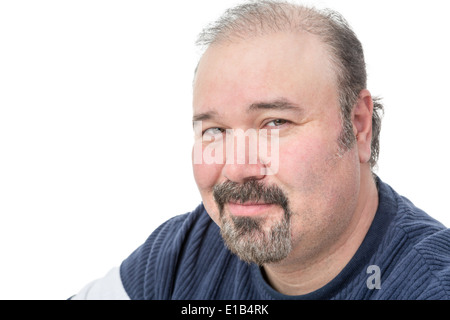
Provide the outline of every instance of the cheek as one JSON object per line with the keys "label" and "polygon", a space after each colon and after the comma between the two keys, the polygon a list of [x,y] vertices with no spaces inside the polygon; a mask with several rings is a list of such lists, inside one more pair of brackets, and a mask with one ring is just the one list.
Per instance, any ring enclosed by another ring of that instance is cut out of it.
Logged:
{"label": "cheek", "polygon": [[292,143],[289,149],[281,149],[280,169],[278,177],[285,185],[288,193],[291,209],[295,215],[292,221],[292,231],[294,239],[304,238],[306,242],[320,242],[316,235],[326,233],[332,226],[345,225],[349,219],[348,215],[355,203],[359,180],[356,153],[352,149],[341,157],[337,157],[337,143],[328,143],[324,140],[311,138],[307,141]]}
{"label": "cheek", "polygon": [[218,224],[218,219],[219,215],[217,206],[213,198],[212,190],[215,184],[219,182],[222,170],[222,165],[216,164],[212,164],[198,163],[193,159],[193,174],[202,199],[204,205],[206,210],[213,220]]}
{"label": "cheek", "polygon": [[323,163],[328,154],[323,147],[324,143],[320,139],[311,137],[307,139],[298,139],[290,141],[284,141],[280,143],[279,170],[278,175],[279,179],[284,181],[293,188],[306,187],[305,183],[306,183],[311,179],[310,175],[323,171]]}
{"label": "cheek", "polygon": [[206,191],[211,190],[218,181],[220,177],[220,174],[222,170],[222,166],[213,164],[209,165],[210,164],[193,164],[193,170],[194,178],[196,182],[198,188],[201,193]]}
{"label": "cheek", "polygon": [[305,192],[309,189],[316,189],[317,184],[323,184],[323,179],[334,174],[333,169],[338,160],[338,137],[341,129],[339,120],[333,121],[330,120],[318,123],[312,123],[302,128],[294,135],[286,139],[280,139],[280,155],[279,172],[281,176],[291,182],[293,188]]}
{"label": "cheek", "polygon": [[193,148],[192,155],[192,162],[194,178],[199,189],[201,193],[212,188],[219,180],[223,165],[214,163],[212,164],[206,164],[203,158],[203,151],[202,147],[196,144]]}
{"label": "cheek", "polygon": [[306,211],[321,212],[326,211],[347,196],[354,193],[355,184],[360,179],[353,173],[357,172],[357,163],[354,150],[350,150],[344,156],[338,156],[338,146],[335,139],[318,135],[314,136],[300,138],[295,141],[287,141],[286,144],[280,144],[280,167],[277,178],[284,186],[289,195],[289,199],[292,206],[292,210],[301,212]]}

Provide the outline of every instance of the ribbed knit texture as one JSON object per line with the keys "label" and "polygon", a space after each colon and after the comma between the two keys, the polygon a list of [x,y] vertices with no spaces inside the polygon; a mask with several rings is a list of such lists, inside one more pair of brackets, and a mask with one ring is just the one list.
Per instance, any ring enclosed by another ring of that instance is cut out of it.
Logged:
{"label": "ribbed knit texture", "polygon": [[[124,287],[131,299],[240,299],[244,300],[259,299],[450,299],[450,230],[413,205],[408,199],[400,196],[389,186],[378,179],[379,197],[379,206],[373,222],[363,242],[351,260],[336,278],[323,287],[309,294],[298,296],[285,296],[271,288],[266,282],[257,266],[242,262],[224,246],[218,226],[210,219],[202,204],[198,206],[193,212],[175,217],[167,221],[151,234],[147,241],[127,258],[121,265],[121,276]],[[371,265],[379,266],[381,273],[381,289],[369,289],[367,285],[368,274],[367,267]]]}

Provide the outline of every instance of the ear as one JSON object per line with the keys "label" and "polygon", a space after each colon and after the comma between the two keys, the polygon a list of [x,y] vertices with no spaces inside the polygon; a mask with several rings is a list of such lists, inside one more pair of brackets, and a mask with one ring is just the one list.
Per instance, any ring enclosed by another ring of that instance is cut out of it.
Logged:
{"label": "ear", "polygon": [[356,137],[357,144],[360,163],[366,163],[370,160],[371,152],[372,130],[372,125],[373,103],[372,96],[368,90],[364,89],[360,93],[356,104],[353,110],[352,115],[352,120],[354,133]]}

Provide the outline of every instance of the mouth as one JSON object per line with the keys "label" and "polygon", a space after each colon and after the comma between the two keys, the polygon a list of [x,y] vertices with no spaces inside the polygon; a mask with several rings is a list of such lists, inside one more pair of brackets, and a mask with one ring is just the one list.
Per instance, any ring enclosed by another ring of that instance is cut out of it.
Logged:
{"label": "mouth", "polygon": [[221,217],[225,212],[234,217],[264,219],[270,215],[277,215],[289,212],[288,207],[288,200],[282,189],[275,185],[266,185],[256,180],[249,180],[241,184],[231,181],[226,181],[220,184],[215,185],[213,189],[213,196],[219,210]]}
{"label": "mouth", "polygon": [[253,201],[243,202],[245,203],[235,202],[228,202],[226,205],[231,215],[236,216],[244,216],[248,217],[252,216],[253,217],[265,215],[274,209],[277,205],[269,203],[264,203]]}

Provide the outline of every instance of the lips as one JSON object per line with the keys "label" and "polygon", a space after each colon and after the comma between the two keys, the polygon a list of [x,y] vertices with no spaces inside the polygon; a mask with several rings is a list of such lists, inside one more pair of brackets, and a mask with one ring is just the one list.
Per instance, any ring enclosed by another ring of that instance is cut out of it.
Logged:
{"label": "lips", "polygon": [[230,202],[226,205],[228,209],[233,216],[259,216],[264,215],[273,210],[276,205],[274,204],[253,202],[249,201],[244,203],[234,202]]}

